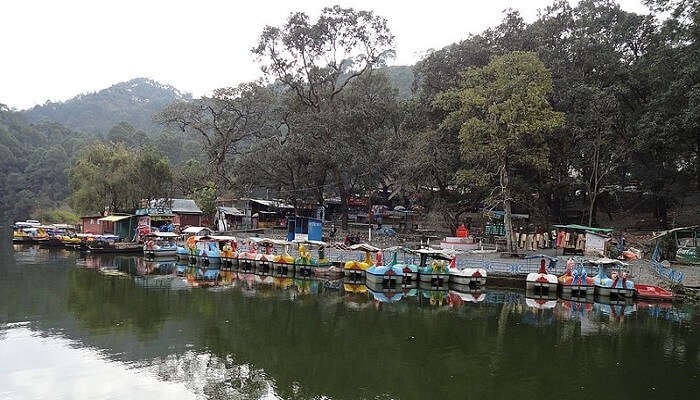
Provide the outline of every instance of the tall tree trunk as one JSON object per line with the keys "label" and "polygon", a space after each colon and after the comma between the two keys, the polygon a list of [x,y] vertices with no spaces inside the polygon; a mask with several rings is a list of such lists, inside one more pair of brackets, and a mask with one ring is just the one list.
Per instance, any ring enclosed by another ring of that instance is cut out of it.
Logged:
{"label": "tall tree trunk", "polygon": [[589,195],[590,201],[588,213],[588,226],[593,226],[595,211],[596,213],[597,190]]}
{"label": "tall tree trunk", "polygon": [[696,172],[696,184],[698,189],[700,189],[700,129],[696,129],[696,158],[695,162]]}
{"label": "tall tree trunk", "polygon": [[343,230],[348,230],[348,205],[349,195],[345,186],[343,179],[336,167],[333,169],[334,177],[340,193],[341,201],[341,217],[342,219],[341,226]]}
{"label": "tall tree trunk", "polygon": [[504,207],[504,224],[506,236],[506,244],[508,251],[513,251],[512,235],[513,237],[512,220],[512,214],[510,198],[509,183],[509,177],[507,169],[507,164],[502,165],[501,177],[501,181],[503,197]]}
{"label": "tall tree trunk", "polygon": [[594,214],[596,208],[595,205],[597,198],[600,182],[599,164],[600,156],[600,145],[601,147],[600,138],[600,129],[598,129],[594,150],[593,163],[593,168],[589,182],[588,189],[588,196],[590,202],[588,212],[588,226],[593,226]]}

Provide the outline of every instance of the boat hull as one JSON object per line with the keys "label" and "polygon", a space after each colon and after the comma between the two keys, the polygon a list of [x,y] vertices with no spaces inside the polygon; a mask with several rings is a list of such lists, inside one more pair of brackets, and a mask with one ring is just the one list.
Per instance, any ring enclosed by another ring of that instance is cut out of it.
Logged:
{"label": "boat hull", "polygon": [[424,286],[429,285],[432,287],[448,287],[450,275],[448,274],[426,274],[420,273],[419,278],[420,284]]}
{"label": "boat hull", "polygon": [[295,264],[295,275],[298,276],[303,277],[307,277],[314,276],[314,266],[310,265],[302,264]]}
{"label": "boat hull", "polygon": [[460,276],[462,275],[450,275],[450,283],[466,286],[471,286],[480,287],[486,285],[486,277]]}
{"label": "boat hull", "polygon": [[596,286],[595,287],[595,293],[599,296],[608,297],[612,297],[616,296],[618,297],[633,298],[635,294],[635,290],[633,289]]}
{"label": "boat hull", "polygon": [[403,276],[399,275],[388,275],[384,274],[378,275],[366,272],[365,277],[367,283],[378,286],[387,287],[395,287],[402,286],[403,282]]}
{"label": "boat hull", "polygon": [[273,271],[273,262],[271,261],[267,261],[257,260],[255,266],[255,271],[257,274],[272,275]]}
{"label": "boat hull", "polygon": [[144,255],[147,257],[151,258],[168,257],[173,257],[177,255],[177,251],[175,250],[144,250]]}
{"label": "boat hull", "polygon": [[590,295],[594,295],[595,291],[595,287],[591,285],[560,285],[562,294],[571,297],[573,293],[578,297],[585,297]]}
{"label": "boat hull", "polygon": [[237,258],[229,257],[221,257],[221,268],[224,269],[231,271],[238,271],[239,267],[239,263]]}
{"label": "boat hull", "polygon": [[202,265],[219,265],[221,260],[219,257],[212,257],[196,256],[196,263]]}
{"label": "boat hull", "polygon": [[239,272],[248,273],[254,273],[255,271],[255,260],[245,258],[237,260],[239,261],[239,266],[238,270]]}
{"label": "boat hull", "polygon": [[295,264],[283,263],[273,263],[273,276],[280,277],[288,277],[294,275],[295,268]]}
{"label": "boat hull", "polygon": [[36,239],[29,237],[13,237],[12,240],[13,243],[18,244],[30,244],[35,243],[38,241]]}
{"label": "boat hull", "polygon": [[558,283],[545,282],[531,281],[526,281],[526,290],[531,291],[546,291],[552,293],[556,293],[558,287]]}
{"label": "boat hull", "polygon": [[343,269],[343,276],[346,281],[360,282],[365,279],[369,275],[365,270],[357,269],[349,269],[345,268],[347,269]]}

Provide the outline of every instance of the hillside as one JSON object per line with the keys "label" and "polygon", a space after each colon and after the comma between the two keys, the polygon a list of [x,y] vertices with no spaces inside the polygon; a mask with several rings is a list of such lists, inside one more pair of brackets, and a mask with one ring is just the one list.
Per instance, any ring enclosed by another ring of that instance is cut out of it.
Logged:
{"label": "hillside", "polygon": [[35,207],[46,208],[58,205],[69,195],[70,189],[65,171],[73,155],[87,139],[83,135],[69,130],[59,124],[53,123],[30,124],[22,114],[11,111],[0,105],[0,168],[3,172],[0,177],[0,222],[17,218],[26,218]]}
{"label": "hillside", "polygon": [[113,126],[123,121],[140,130],[151,132],[158,130],[157,126],[152,120],[153,115],[176,100],[191,100],[191,94],[181,92],[175,87],[157,82],[147,78],[136,78],[96,92],[78,95],[64,102],[48,102],[42,105],[38,105],[22,112],[27,119],[35,123],[50,122],[57,122],[70,129],[87,133],[103,135]]}

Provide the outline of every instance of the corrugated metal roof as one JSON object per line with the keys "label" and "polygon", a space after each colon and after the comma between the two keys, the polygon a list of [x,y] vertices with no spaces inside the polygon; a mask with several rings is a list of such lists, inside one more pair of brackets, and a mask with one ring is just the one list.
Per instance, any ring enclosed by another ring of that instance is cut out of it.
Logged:
{"label": "corrugated metal roof", "polygon": [[599,228],[584,226],[576,224],[570,224],[568,225],[553,225],[554,227],[559,228],[566,229],[579,230],[590,231],[596,233],[609,233],[613,231],[613,229],[609,228]]}
{"label": "corrugated metal roof", "polygon": [[206,230],[210,233],[212,232],[211,229],[210,229],[206,227],[196,226],[192,226],[187,228],[182,231],[184,233],[198,233],[204,230]]}
{"label": "corrugated metal roof", "polygon": [[171,213],[188,214],[202,214],[202,210],[197,205],[195,201],[190,199],[159,199],[150,201],[150,208],[161,210],[163,214],[173,212]]}
{"label": "corrugated metal roof", "polygon": [[183,213],[202,214],[202,210],[198,207],[194,200],[188,199],[172,199],[172,206],[171,208],[173,213]]}
{"label": "corrugated metal roof", "polygon": [[221,206],[217,208],[219,209],[219,211],[227,215],[240,216],[244,216],[244,213],[234,207],[227,207]]}
{"label": "corrugated metal roof", "polygon": [[98,221],[115,222],[130,218],[132,216],[128,215],[111,215],[109,216],[98,219],[100,220]]}
{"label": "corrugated metal roof", "polygon": [[269,207],[282,208],[287,208],[289,209],[294,208],[293,205],[285,203],[279,200],[272,200],[256,199],[252,199],[251,197],[250,201]]}

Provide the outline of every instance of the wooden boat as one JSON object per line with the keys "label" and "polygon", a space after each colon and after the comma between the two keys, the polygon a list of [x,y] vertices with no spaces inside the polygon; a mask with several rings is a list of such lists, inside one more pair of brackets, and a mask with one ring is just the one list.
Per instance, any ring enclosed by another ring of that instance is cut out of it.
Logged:
{"label": "wooden boat", "polygon": [[380,249],[365,243],[349,246],[349,249],[355,251],[364,251],[365,254],[364,261],[353,260],[345,263],[343,270],[344,279],[348,281],[358,282],[363,280],[365,277],[367,269],[374,265],[370,253],[375,253],[379,254]]}
{"label": "wooden boat", "polygon": [[143,248],[144,256],[148,258],[167,257],[175,257],[177,254],[177,246],[174,241],[179,236],[175,233],[171,232],[154,232],[145,236],[145,242]]}
{"label": "wooden boat", "polygon": [[377,260],[376,264],[369,267],[366,271],[366,283],[387,288],[401,287],[403,283],[404,274],[403,270],[399,265],[397,261],[397,252],[392,253],[392,261],[386,266],[382,265],[382,253],[378,252],[376,256]]}
{"label": "wooden boat", "polygon": [[[431,287],[448,288],[450,273],[448,261],[452,261],[452,257],[449,256],[441,250],[435,250],[427,248],[429,249],[420,249],[415,252],[420,255],[420,264],[418,268],[419,275],[419,279],[421,286],[429,285]],[[427,261],[431,259],[430,263]]]}
{"label": "wooden boat", "polygon": [[466,268],[460,269],[456,267],[456,257],[453,257],[449,266],[450,276],[450,283],[467,286],[474,289],[483,288],[486,286],[487,273],[484,268]]}
{"label": "wooden boat", "polygon": [[564,274],[558,278],[559,283],[563,296],[572,297],[584,297],[595,294],[594,278],[588,277],[585,267],[582,264],[576,265],[572,258],[568,258],[567,263],[566,270]]}
{"label": "wooden boat", "polygon": [[[597,275],[593,278],[594,282],[596,295],[606,297],[618,297],[633,298],[635,294],[634,282],[628,278],[628,273],[620,268],[627,265],[623,261],[606,258],[598,258],[600,259],[590,260],[591,263],[598,265],[599,271]],[[610,278],[606,275],[605,268],[612,268]]]}
{"label": "wooden boat", "polygon": [[540,267],[538,272],[529,273],[526,277],[526,291],[553,293],[556,296],[558,285],[558,280],[556,276],[547,272],[546,265],[546,259],[550,260],[550,269],[553,271],[556,265],[557,259],[543,254],[539,254],[535,255],[527,256],[524,258],[529,259],[540,258]]}

